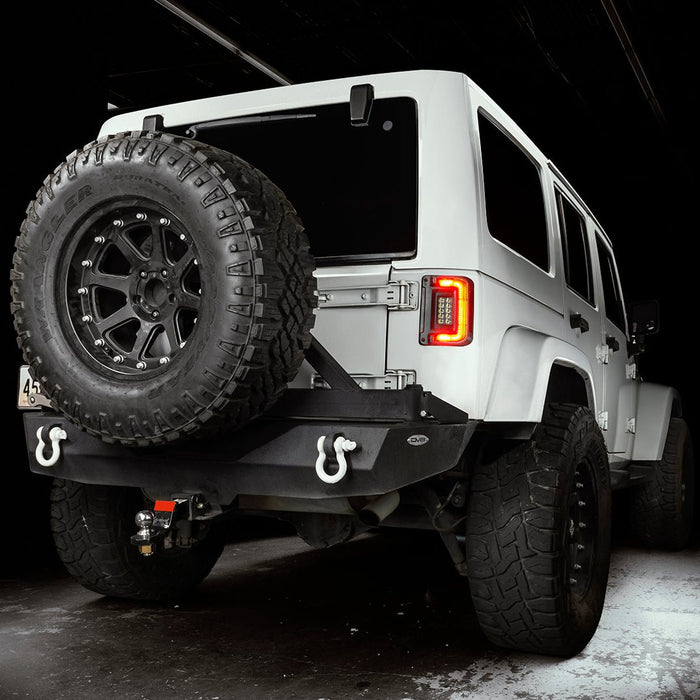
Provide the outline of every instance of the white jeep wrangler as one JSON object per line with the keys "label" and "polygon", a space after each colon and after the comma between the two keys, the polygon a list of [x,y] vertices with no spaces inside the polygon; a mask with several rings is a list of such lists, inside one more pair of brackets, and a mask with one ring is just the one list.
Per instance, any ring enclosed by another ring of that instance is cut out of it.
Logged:
{"label": "white jeep wrangler", "polygon": [[651,546],[682,547],[690,534],[693,498],[692,444],[675,389],[640,381],[636,365],[646,334],[656,331],[656,307],[649,301],[626,310],[609,237],[570,184],[512,120],[468,77],[454,72],[417,71],[348,78],[209,98],[115,116],[105,123],[97,139],[72,154],[45,179],[22,224],[11,275],[14,322],[25,361],[19,390],[26,431],[31,471],[53,477],[52,526],[60,557],[77,581],[100,594],[139,599],[173,598],[192,588],[208,574],[225,544],[221,520],[240,514],[263,514],[291,521],[304,541],[327,547],[377,527],[427,528],[436,530],[467,583],[483,632],[497,646],[563,656],[579,653],[594,634],[603,608],[609,566],[612,489],[631,487],[632,520],[642,541]]}

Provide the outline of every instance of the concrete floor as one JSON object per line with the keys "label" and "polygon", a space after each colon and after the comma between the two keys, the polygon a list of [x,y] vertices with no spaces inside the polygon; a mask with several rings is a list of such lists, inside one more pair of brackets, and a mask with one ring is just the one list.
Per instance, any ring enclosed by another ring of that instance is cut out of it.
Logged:
{"label": "concrete floor", "polygon": [[140,604],[103,598],[80,587],[54,562],[0,580],[0,698],[91,699],[334,700],[370,698],[384,700],[546,699],[629,700],[700,698],[700,545],[675,554],[639,550],[618,537],[613,551],[611,579],[604,613],[596,636],[577,658],[562,660],[502,651],[489,645],[479,631],[464,582],[457,577],[440,543],[424,532],[412,540],[404,533],[373,534],[327,550],[314,550],[286,531],[269,533],[262,539],[232,539],[214,570],[193,596],[174,605]]}

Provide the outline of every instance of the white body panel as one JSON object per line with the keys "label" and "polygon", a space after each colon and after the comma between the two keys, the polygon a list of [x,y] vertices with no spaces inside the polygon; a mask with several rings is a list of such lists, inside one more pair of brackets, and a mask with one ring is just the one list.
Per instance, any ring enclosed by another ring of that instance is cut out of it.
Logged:
{"label": "white body panel", "polygon": [[[319,291],[384,285],[388,282],[412,281],[419,285],[425,275],[451,274],[469,277],[474,285],[474,339],[464,347],[433,347],[419,344],[420,309],[388,311],[386,306],[319,308],[314,334],[351,375],[379,376],[391,371],[410,371],[425,389],[467,412],[470,418],[490,422],[539,422],[553,363],[572,369],[583,379],[590,407],[599,417],[610,453],[616,453],[616,460],[659,459],[671,410],[669,392],[649,387],[639,393],[637,380],[629,378],[626,329],[615,328],[606,317],[594,238],[599,235],[609,249],[609,241],[588,208],[527,135],[483,91],[462,74],[439,71],[418,71],[348,78],[203,99],[113,117],[105,123],[99,135],[141,129],[143,118],[158,112],[168,127],[236,116],[347,102],[352,85],[371,83],[375,98],[409,96],[417,103],[418,141],[418,232],[416,256],[386,264],[364,264],[318,268]],[[550,268],[542,269],[491,236],[487,221],[477,114],[486,114],[530,159],[539,172],[544,201]],[[595,300],[590,304],[566,286],[555,186],[565,193],[584,219],[591,247]],[[293,385],[310,386],[313,370],[306,363]],[[570,316],[578,312],[590,323],[587,332],[571,326]],[[621,349],[606,356],[606,342],[613,335]],[[647,431],[640,439],[640,425]]]}

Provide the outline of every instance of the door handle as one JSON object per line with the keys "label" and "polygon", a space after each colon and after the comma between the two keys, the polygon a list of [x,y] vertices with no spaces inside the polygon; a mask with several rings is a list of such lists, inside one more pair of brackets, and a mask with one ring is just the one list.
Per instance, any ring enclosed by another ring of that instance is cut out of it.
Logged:
{"label": "door handle", "polygon": [[570,316],[570,326],[574,329],[579,328],[582,334],[589,330],[589,324],[585,318],[579,313],[572,313]]}
{"label": "door handle", "polygon": [[606,335],[606,343],[610,348],[614,352],[619,351],[620,345],[616,338],[610,335]]}

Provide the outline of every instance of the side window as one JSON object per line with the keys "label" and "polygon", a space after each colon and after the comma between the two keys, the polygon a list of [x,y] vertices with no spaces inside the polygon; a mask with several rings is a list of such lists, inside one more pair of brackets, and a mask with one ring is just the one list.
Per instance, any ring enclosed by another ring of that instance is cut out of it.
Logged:
{"label": "side window", "polygon": [[616,272],[613,256],[609,250],[598,237],[596,237],[599,259],[600,263],[606,316],[614,325],[623,330],[625,329],[625,317],[623,300]]}
{"label": "side window", "polygon": [[566,197],[557,191],[557,206],[563,249],[565,276],[568,286],[592,305],[594,304],[590,249],[588,239],[585,219]]}
{"label": "side window", "polygon": [[544,270],[549,270],[549,258],[544,199],[538,167],[515,143],[485,117],[479,113],[479,124],[487,221],[491,235]]}

